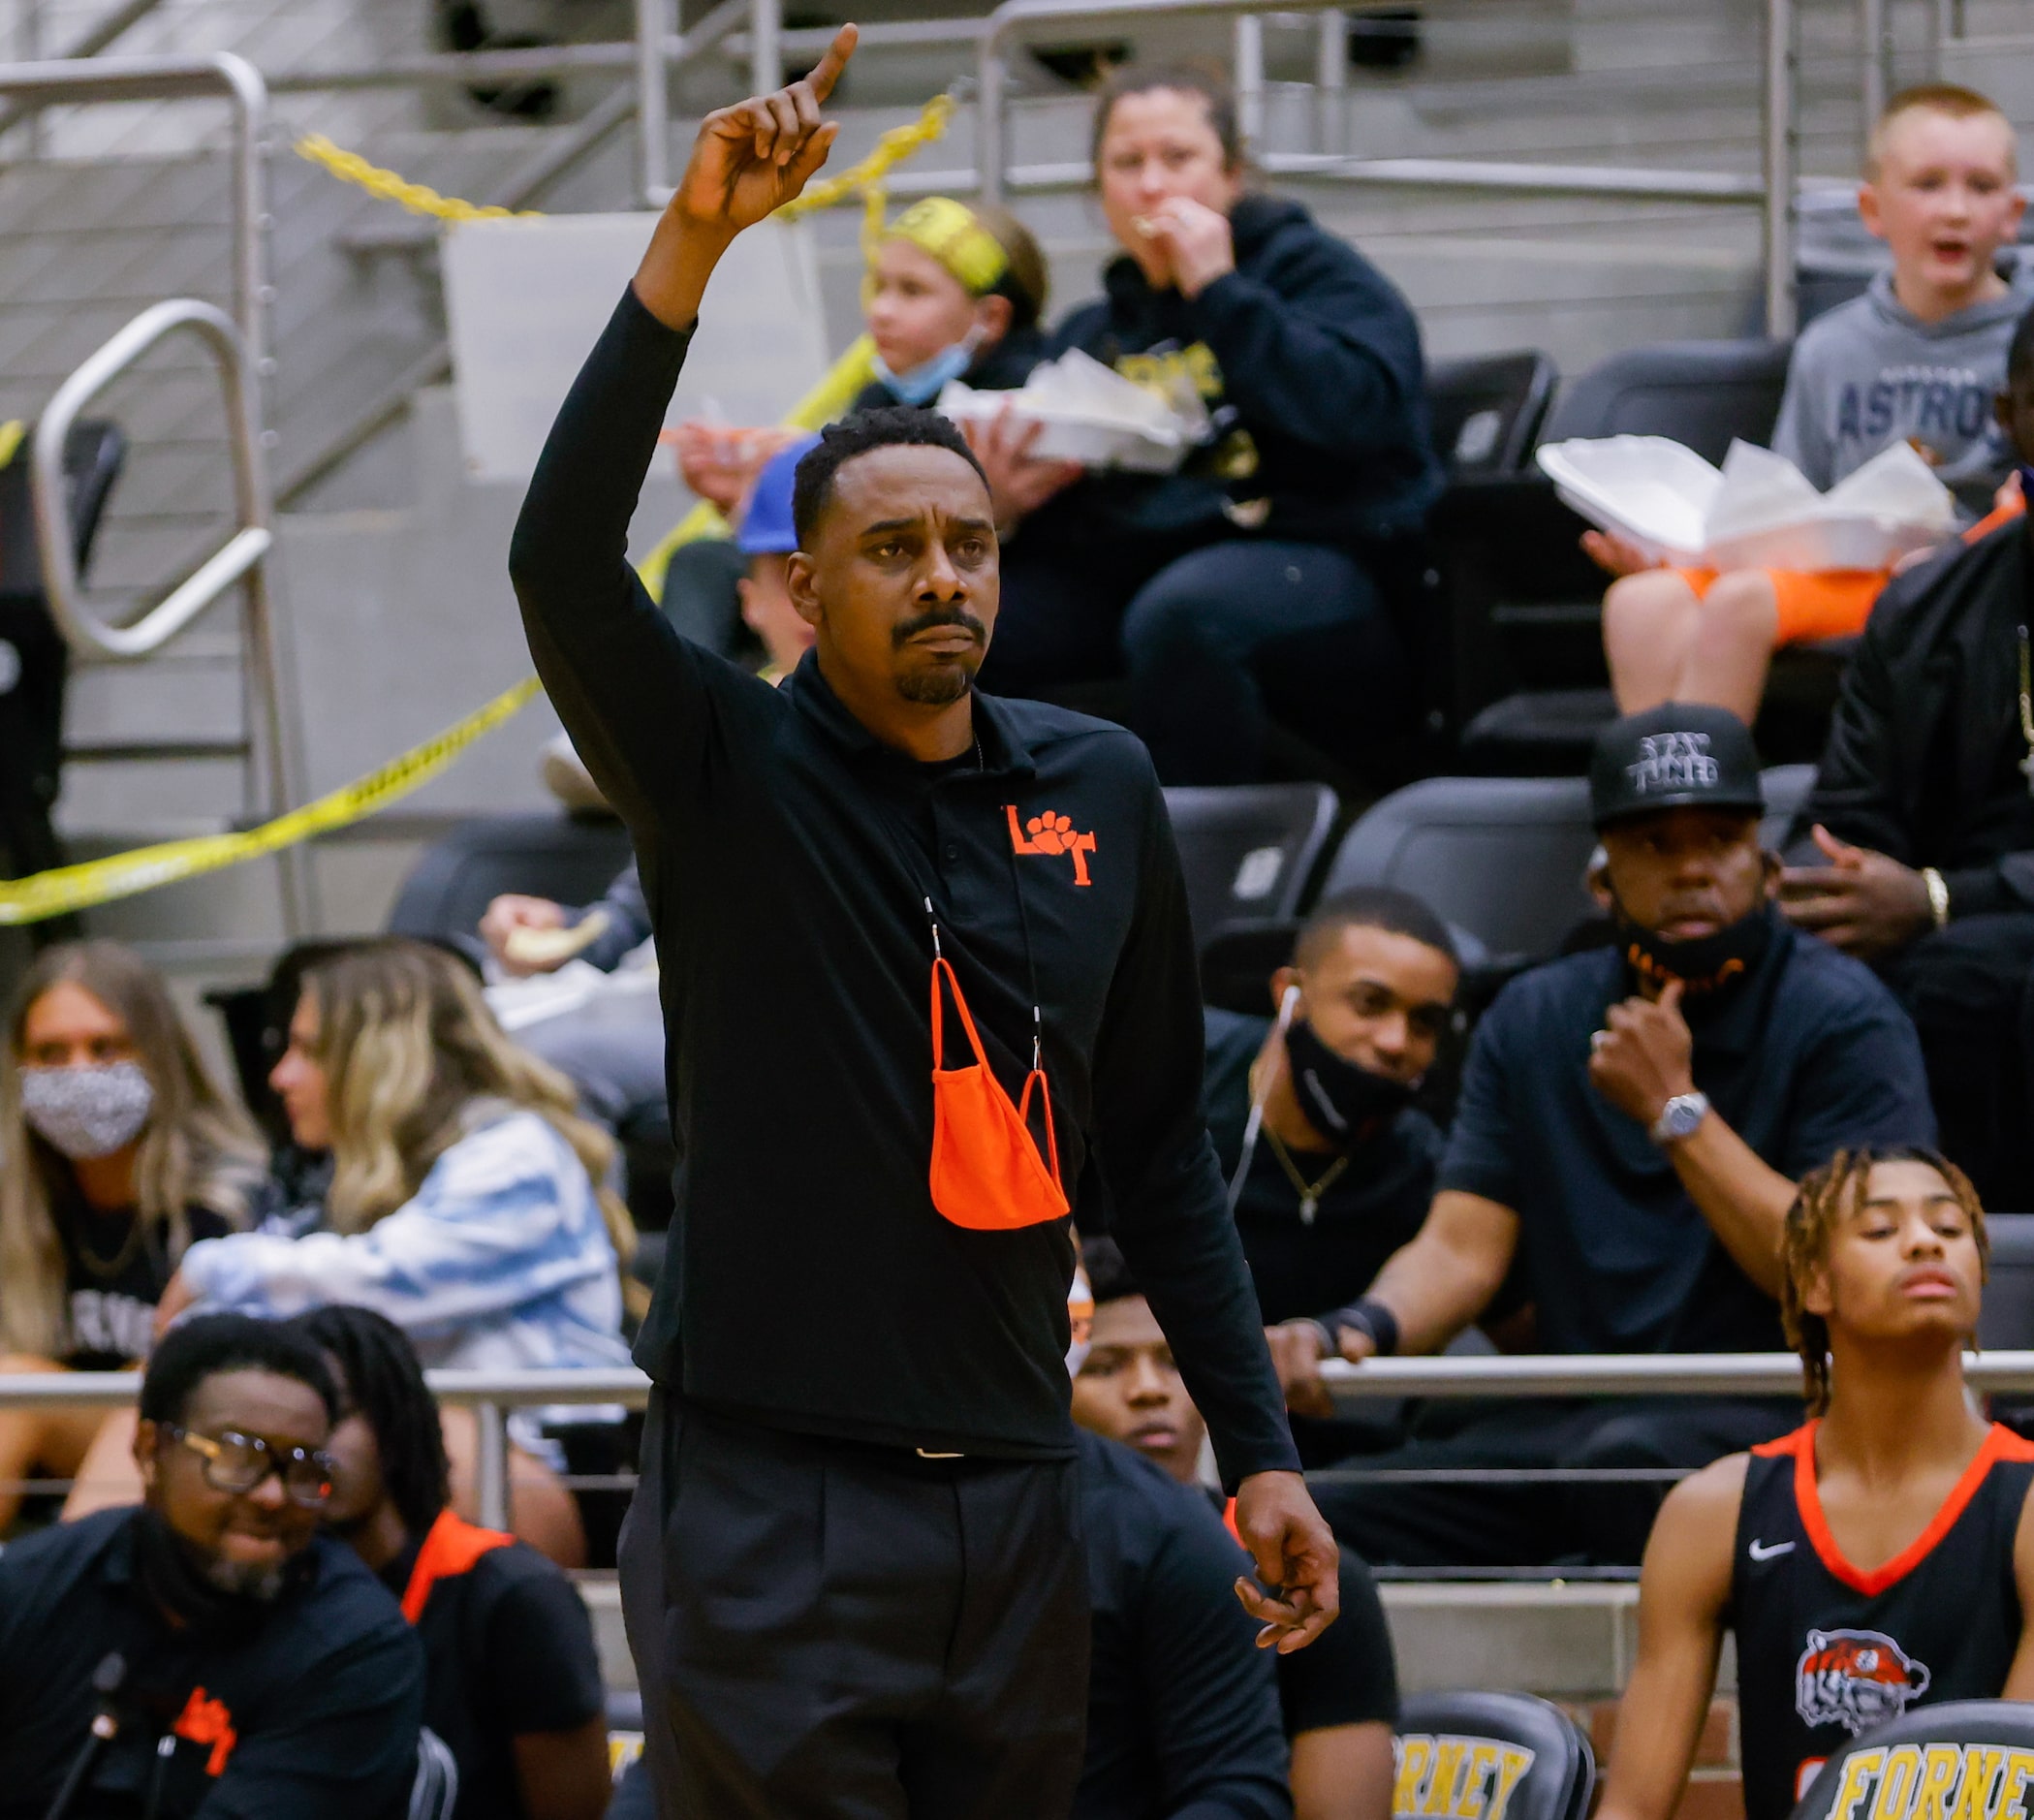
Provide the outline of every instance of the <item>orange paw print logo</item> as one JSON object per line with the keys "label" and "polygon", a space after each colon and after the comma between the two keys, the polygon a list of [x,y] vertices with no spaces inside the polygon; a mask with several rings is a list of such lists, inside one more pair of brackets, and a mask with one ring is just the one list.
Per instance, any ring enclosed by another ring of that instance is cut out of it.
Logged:
{"label": "orange paw print logo", "polygon": [[1020,823],[1017,807],[1008,803],[1006,813],[1014,852],[1018,855],[1071,856],[1076,886],[1088,887],[1092,883],[1086,857],[1097,850],[1093,832],[1076,832],[1070,816],[1048,809]]}

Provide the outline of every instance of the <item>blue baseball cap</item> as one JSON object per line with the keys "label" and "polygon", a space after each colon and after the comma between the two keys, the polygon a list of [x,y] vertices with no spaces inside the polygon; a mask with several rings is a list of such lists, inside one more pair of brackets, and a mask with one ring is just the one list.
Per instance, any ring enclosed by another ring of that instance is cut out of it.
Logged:
{"label": "blue baseball cap", "polygon": [[815,433],[789,444],[772,455],[760,471],[735,538],[739,549],[749,555],[788,553],[798,548],[793,518],[793,499],[796,468],[801,456],[821,440]]}

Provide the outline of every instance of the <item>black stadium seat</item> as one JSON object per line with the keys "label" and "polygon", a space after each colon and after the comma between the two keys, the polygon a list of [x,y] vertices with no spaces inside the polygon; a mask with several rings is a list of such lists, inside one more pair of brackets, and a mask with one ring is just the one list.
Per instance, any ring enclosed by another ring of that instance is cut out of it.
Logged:
{"label": "black stadium seat", "polygon": [[1323,896],[1362,885],[1388,885],[1411,892],[1484,950],[1478,960],[1531,958],[1550,954],[1572,926],[1593,909],[1581,883],[1595,841],[1582,779],[1440,777],[1424,780],[1392,794],[1367,811],[1345,837],[1323,881]]}
{"label": "black stadium seat", "polygon": [[[1918,1707],[1862,1733],[1828,1760],[1795,1808],[1790,1820],[1851,1820],[1851,1816],[1883,1815],[1889,1820],[1916,1820],[1930,1812],[2002,1815],[2019,1812],[2028,1751],[2034,1750],[2034,1705],[2014,1702],[1970,1700]],[[1955,1749],[1958,1758],[1950,1788],[1925,1804],[1917,1800],[1929,1747]],[[1986,1780],[1986,1787],[1965,1791],[1961,1782],[1973,1770]],[[1896,1781],[1881,1797],[1880,1786],[1896,1775]],[[1989,1751],[1967,1749],[1963,1746],[1992,1746]]]}
{"label": "black stadium seat", "polygon": [[1394,1820],[1450,1815],[1469,1820],[1584,1820],[1595,1784],[1595,1762],[1589,1742],[1578,1725],[1550,1702],[1524,1693],[1455,1691],[1415,1694],[1404,1701],[1397,1735],[1397,1772],[1393,1806]]}
{"label": "black stadium seat", "polygon": [[1164,794],[1181,862],[1197,944],[1205,944],[1223,925],[1238,920],[1291,917],[1297,913],[1333,829],[1338,807],[1335,793],[1323,783],[1289,783],[1232,787],[1170,788]]}
{"label": "black stadium seat", "polygon": [[1428,370],[1425,383],[1432,443],[1452,480],[1467,474],[1512,474],[1524,470],[1551,402],[1558,375],[1552,360],[1543,353],[1530,350],[1435,362]]}
{"label": "black stadium seat", "polygon": [[[1593,732],[1613,714],[1601,647],[1600,604],[1607,580],[1578,547],[1585,522],[1559,501],[1545,475],[1524,473],[1506,478],[1465,474],[1442,500],[1433,517],[1453,667],[1450,719],[1458,727],[1462,768],[1490,774],[1530,775],[1580,769]],[[1733,437],[1760,444],[1768,442],[1784,385],[1790,344],[1761,340],[1665,343],[1617,353],[1573,383],[1551,407],[1543,441],[1649,433],[1672,438],[1720,462]]]}
{"label": "black stadium seat", "polygon": [[1981,1346],[2001,1350],[2034,1349],[2034,1214],[1991,1212],[1987,1222],[1990,1244],[1989,1270],[1977,1334]]}
{"label": "black stadium seat", "polygon": [[632,858],[632,843],[622,823],[608,818],[538,813],[489,816],[467,820],[424,851],[405,881],[388,922],[389,932],[457,946],[478,955],[476,925],[491,899],[504,893],[525,894],[578,906],[600,897]]}

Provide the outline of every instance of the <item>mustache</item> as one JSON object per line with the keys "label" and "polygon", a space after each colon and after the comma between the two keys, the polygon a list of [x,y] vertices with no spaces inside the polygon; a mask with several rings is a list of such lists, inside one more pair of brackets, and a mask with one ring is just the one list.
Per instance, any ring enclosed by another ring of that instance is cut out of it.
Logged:
{"label": "mustache", "polygon": [[955,627],[966,630],[977,643],[986,643],[987,633],[983,621],[963,608],[955,607],[948,609],[931,609],[897,624],[892,631],[893,646],[900,647],[922,633],[939,628]]}

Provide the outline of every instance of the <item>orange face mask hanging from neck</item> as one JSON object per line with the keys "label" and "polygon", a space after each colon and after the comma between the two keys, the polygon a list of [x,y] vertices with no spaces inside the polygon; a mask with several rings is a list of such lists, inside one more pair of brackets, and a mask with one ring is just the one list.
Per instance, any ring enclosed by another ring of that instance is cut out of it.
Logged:
{"label": "orange face mask hanging from neck", "polygon": [[[1036,1039],[1032,1067],[1015,1105],[989,1067],[974,1021],[951,964],[935,953],[931,976],[930,1020],[933,1054],[934,1128],[929,1183],[935,1208],[953,1224],[976,1231],[1010,1231],[1064,1217],[1071,1210],[1061,1181],[1048,1082]],[[959,1069],[944,1068],[942,978],[951,993],[974,1059]],[[1034,1087],[1042,1104],[1047,1157],[1043,1160],[1027,1123]]]}

